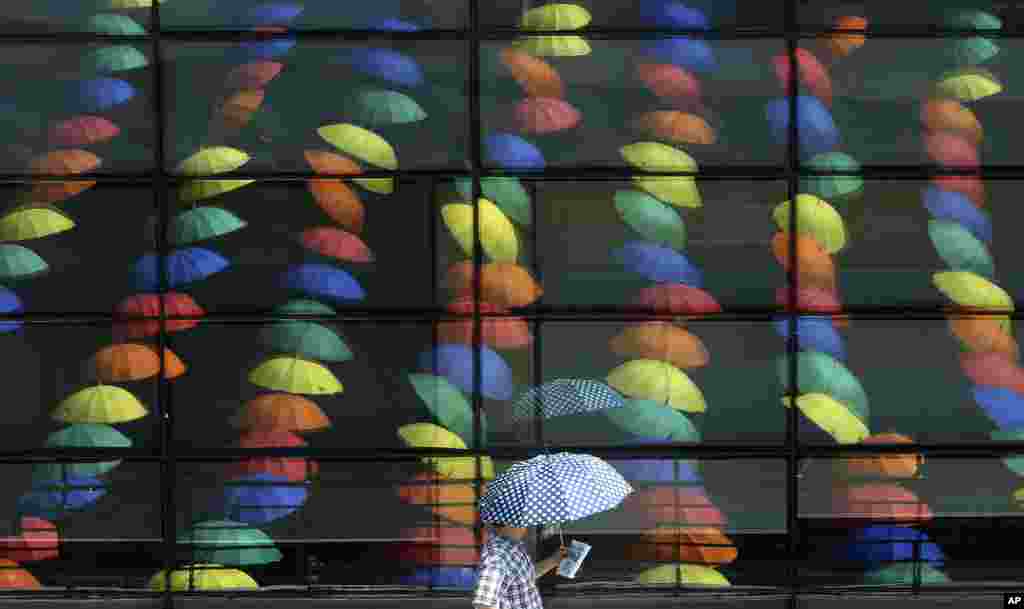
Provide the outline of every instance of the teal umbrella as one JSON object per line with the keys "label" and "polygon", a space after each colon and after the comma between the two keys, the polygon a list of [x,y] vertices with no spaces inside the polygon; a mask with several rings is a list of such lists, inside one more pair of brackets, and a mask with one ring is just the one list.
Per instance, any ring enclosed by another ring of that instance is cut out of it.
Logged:
{"label": "teal umbrella", "polygon": [[988,38],[977,36],[966,38],[962,38],[949,41],[947,51],[952,61],[958,66],[976,66],[987,62],[996,56],[1000,52],[1000,47]]}
{"label": "teal umbrella", "polygon": [[656,438],[667,441],[686,443],[700,442],[700,433],[685,413],[652,400],[626,398],[620,407],[603,409],[544,419],[544,438],[554,443],[565,442],[605,444],[625,444],[637,442],[644,438]]}
{"label": "teal umbrella", "polygon": [[343,101],[343,111],[345,118],[351,122],[360,123],[373,127],[387,125],[413,123],[427,118],[427,114],[415,100],[398,91],[374,89],[359,89]]}
{"label": "teal umbrella", "polygon": [[149,63],[145,55],[133,46],[129,45],[114,45],[97,48],[81,56],[80,64],[82,71],[94,71],[104,73],[111,73],[132,70],[146,67]]}
{"label": "teal umbrella", "polygon": [[927,564],[910,562],[898,562],[882,568],[864,573],[864,583],[871,585],[909,585],[915,580],[915,569],[920,569],[920,580],[923,585],[949,583],[950,579],[941,571]]}
{"label": "teal umbrella", "polygon": [[1002,29],[1002,21],[998,17],[986,12],[975,10],[964,10],[950,14],[947,21],[951,27],[963,29],[983,31],[997,31]]}
{"label": "teal umbrella", "polygon": [[239,522],[223,520],[201,522],[194,525],[192,529],[178,536],[178,544],[188,546],[189,553],[194,562],[201,562],[232,566],[261,565],[279,561],[283,557],[270,537],[261,530]]}
{"label": "teal umbrella", "polygon": [[[852,194],[863,190],[863,179],[858,175],[820,175],[802,178],[800,192],[828,200]],[[816,155],[807,161],[806,168],[812,170],[826,172],[831,171],[860,172],[860,165],[853,157],[841,152],[830,152]]]}
{"label": "teal umbrella", "polygon": [[115,35],[143,35],[147,32],[140,24],[130,17],[116,14],[109,14],[105,13],[92,15],[84,25],[85,30],[96,34]]}
{"label": "teal umbrella", "polygon": [[17,280],[32,277],[48,271],[48,264],[32,250],[18,244],[0,244],[0,280]]}
{"label": "teal umbrella", "polygon": [[[472,407],[462,392],[444,377],[428,374],[414,373],[407,376],[417,394],[437,420],[440,425],[460,437],[471,448],[474,443],[474,428]],[[486,444],[488,429],[485,413],[481,412],[480,427],[481,445]]]}
{"label": "teal umbrella", "polygon": [[[869,420],[869,408],[868,399],[860,382],[843,363],[822,352],[808,350],[799,352],[796,357],[797,363],[798,394],[815,393],[825,394],[849,407],[852,413],[866,425]],[[780,383],[789,394],[789,365],[790,359],[786,354],[777,359],[777,371]]]}
{"label": "teal umbrella", "polygon": [[[1008,430],[1000,430],[992,431],[990,435],[994,441],[1007,441],[1011,442],[1024,440],[1024,429],[1010,429]],[[1018,476],[1024,476],[1024,456],[1009,456],[1002,459],[1003,463]]]}
{"label": "teal umbrella", "polygon": [[353,359],[353,354],[342,338],[332,329],[319,323],[304,321],[282,321],[263,328],[259,335],[261,343],[280,353],[292,354],[307,358],[331,362],[341,362]]}
{"label": "teal umbrella", "polygon": [[190,209],[178,214],[171,220],[170,233],[170,241],[172,246],[180,246],[218,237],[244,228],[248,224],[231,212],[222,208],[213,206],[204,206]]}
{"label": "teal umbrella", "polygon": [[318,301],[306,299],[293,299],[273,309],[276,313],[291,315],[302,315],[333,316],[337,312],[331,307]]}
{"label": "teal umbrella", "polygon": [[[45,443],[45,447],[60,448],[127,448],[132,446],[131,440],[112,426],[98,423],[82,423],[70,425],[49,435]],[[80,477],[94,477],[112,470],[120,464],[120,460],[102,462],[50,463],[37,464],[33,469],[33,480],[38,481],[49,481]]]}
{"label": "teal umbrella", "polygon": [[647,241],[681,250],[686,246],[686,229],[683,219],[676,210],[647,193],[635,190],[619,190],[614,195],[615,207],[623,221]]}
{"label": "teal umbrella", "polygon": [[932,242],[940,256],[953,271],[965,271],[974,273],[990,279],[994,277],[994,264],[987,247],[962,225],[954,221],[931,219],[928,224],[928,231]]}
{"label": "teal umbrella", "polygon": [[[480,179],[483,197],[491,201],[513,221],[523,226],[529,226],[531,222],[531,198],[517,177],[484,177]],[[460,178],[455,181],[455,187],[464,201],[471,201],[473,196],[472,192],[473,184],[471,178]]]}

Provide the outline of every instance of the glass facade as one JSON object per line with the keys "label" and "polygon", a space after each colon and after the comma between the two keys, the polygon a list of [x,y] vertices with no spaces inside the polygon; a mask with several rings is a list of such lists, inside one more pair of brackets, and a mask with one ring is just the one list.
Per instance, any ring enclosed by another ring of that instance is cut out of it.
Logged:
{"label": "glass facade", "polygon": [[[608,461],[635,489],[620,506],[564,525],[565,536],[594,546],[576,579],[547,575],[538,582],[550,606],[675,594],[704,606],[808,606],[864,602],[836,592],[992,593],[1024,589],[1021,560],[1010,551],[1024,531],[1024,381],[1014,296],[1024,290],[1016,228],[1024,165],[1016,156],[1015,61],[1023,51],[1020,8],[1011,3],[763,0],[379,1],[47,0],[0,5],[0,194],[0,345],[6,401],[0,420],[0,605],[30,598],[101,597],[141,607],[204,607],[225,595],[261,608],[276,598],[468,603],[487,530],[476,507],[489,482],[517,462],[548,452],[587,453]],[[538,560],[558,548],[557,530],[537,526],[527,541]]]}

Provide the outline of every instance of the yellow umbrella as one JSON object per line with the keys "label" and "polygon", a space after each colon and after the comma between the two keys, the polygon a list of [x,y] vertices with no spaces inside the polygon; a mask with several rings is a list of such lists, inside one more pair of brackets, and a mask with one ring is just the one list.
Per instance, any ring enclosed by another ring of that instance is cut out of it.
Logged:
{"label": "yellow umbrella", "polygon": [[[966,271],[945,271],[932,274],[933,284],[945,295],[959,306],[985,310],[1010,311],[1016,310],[1013,301],[1009,294],[1003,289],[977,274]],[[1013,336],[1013,325],[1009,316],[997,316],[1001,326],[1008,335]]]}
{"label": "yellow umbrella", "polygon": [[248,380],[258,386],[278,391],[307,395],[320,395],[342,393],[344,389],[342,384],[329,369],[316,362],[293,356],[274,356],[261,363],[249,373]]}
{"label": "yellow umbrella", "polygon": [[684,151],[659,142],[639,142],[621,147],[620,154],[629,164],[642,170],[651,171],[665,171],[696,172],[698,167],[696,161]]}
{"label": "yellow umbrella", "polygon": [[713,567],[704,565],[678,563],[676,564],[667,564],[645,570],[638,575],[636,579],[637,583],[652,585],[663,584],[674,584],[678,582],[684,585],[713,586],[731,586],[730,581]]}
{"label": "yellow umbrella", "polygon": [[589,12],[581,6],[561,3],[553,3],[530,9],[523,14],[520,24],[520,28],[535,30],[571,30],[585,27],[592,20]]}
{"label": "yellow umbrella", "polygon": [[233,191],[253,183],[256,180],[250,179],[218,179],[216,180],[194,180],[184,183],[179,190],[179,198],[182,202],[190,203],[214,197],[228,192]]}
{"label": "yellow umbrella", "polygon": [[59,404],[52,414],[53,419],[69,423],[100,423],[107,424],[127,422],[141,418],[148,414],[147,409],[133,394],[118,386],[98,384],[98,385],[79,390],[66,398]]}
{"label": "yellow umbrella", "polygon": [[685,373],[669,363],[650,359],[635,359],[626,362],[612,370],[607,377],[608,384],[624,395],[664,403],[673,408],[687,412],[705,412],[706,403],[702,392]]}
{"label": "yellow umbrella", "polygon": [[695,178],[687,176],[683,177],[657,177],[634,177],[633,182],[640,188],[662,201],[678,207],[698,208],[702,206],[702,201]]}
{"label": "yellow umbrella", "polygon": [[971,69],[961,70],[948,74],[941,78],[936,87],[938,94],[969,102],[1000,93],[1004,89],[995,76],[986,70],[975,68]]}
{"label": "yellow umbrella", "polygon": [[[420,447],[466,449],[466,444],[459,436],[440,426],[430,423],[416,423],[402,426],[398,428],[397,432],[400,438],[410,447]],[[423,457],[422,461],[440,474],[455,479],[472,479],[476,477],[475,457]],[[495,474],[493,462],[490,457],[482,456],[481,461],[481,477],[485,479],[493,479]]]}
{"label": "yellow umbrella", "polygon": [[[855,415],[850,408],[826,394],[818,393],[809,393],[801,395],[796,398],[796,405],[805,416],[831,435],[839,444],[852,444],[859,443],[870,435],[869,431],[864,422]],[[792,398],[785,395],[782,399],[783,405],[789,408],[792,404]]]}
{"label": "yellow umbrella", "polygon": [[512,46],[535,56],[569,57],[590,55],[591,51],[590,45],[584,38],[574,35],[550,35],[548,36],[528,36],[514,42]]}
{"label": "yellow umbrella", "polygon": [[379,194],[391,194],[394,190],[394,178],[359,178],[352,181],[366,190],[372,192]]}
{"label": "yellow umbrella", "polygon": [[[480,225],[479,229],[482,246],[485,252],[493,261],[515,263],[519,252],[519,241],[512,223],[497,206],[487,199],[478,198]],[[474,256],[473,206],[467,203],[453,203],[442,206],[441,212],[446,225],[467,256]]]}
{"label": "yellow umbrella", "polygon": [[[218,564],[204,563],[189,565],[184,568],[172,570],[170,574],[171,591],[210,590],[227,590],[258,589],[259,585],[253,578],[246,573],[237,569],[224,567]],[[166,591],[167,580],[166,570],[161,570],[150,578],[148,585],[149,590]]]}
{"label": "yellow umbrella", "polygon": [[248,154],[235,148],[224,146],[213,146],[202,148],[181,162],[177,169],[182,174],[194,176],[221,174],[236,170],[246,163],[251,158]]}
{"label": "yellow umbrella", "polygon": [[343,152],[369,163],[386,169],[395,170],[398,166],[397,158],[395,152],[389,143],[380,136],[369,130],[350,124],[332,124],[318,128],[317,133],[325,140]]}
{"label": "yellow umbrella", "polygon": [[[806,194],[798,194],[796,198],[797,202],[797,233],[802,234],[807,234],[817,241],[827,253],[834,254],[844,248],[847,242],[847,234],[842,218],[834,208],[826,202],[812,195]],[[785,201],[776,207],[772,214],[774,220],[781,231],[788,232],[790,228],[790,213],[791,201]]]}
{"label": "yellow umbrella", "polygon": [[0,218],[0,242],[15,241],[22,241],[40,238],[70,230],[76,225],[69,217],[53,208],[45,207],[27,207],[10,212]]}

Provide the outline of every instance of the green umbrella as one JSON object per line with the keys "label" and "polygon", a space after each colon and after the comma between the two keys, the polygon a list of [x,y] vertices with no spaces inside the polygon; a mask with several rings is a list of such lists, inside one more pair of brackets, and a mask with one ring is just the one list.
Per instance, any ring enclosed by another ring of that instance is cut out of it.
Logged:
{"label": "green umbrella", "polygon": [[84,26],[87,31],[98,34],[113,35],[144,35],[146,32],[144,28],[132,18],[126,16],[115,14],[105,14],[93,14],[88,20]]}
{"label": "green umbrella", "polygon": [[[800,191],[824,199],[831,199],[844,196],[858,192],[863,189],[863,179],[858,175],[844,175],[828,176],[823,175],[802,178]],[[808,169],[825,172],[831,171],[860,172],[860,165],[853,157],[841,152],[830,152],[816,155],[809,160],[806,165]]]}
{"label": "green umbrella", "polygon": [[110,73],[138,69],[147,66],[149,62],[144,54],[131,45],[114,45],[97,48],[83,55],[80,61],[80,66],[83,71],[93,70],[99,72]]}
{"label": "green umbrella", "polygon": [[864,573],[864,583],[871,585],[909,585],[915,580],[915,567],[920,568],[920,580],[923,585],[950,583],[949,578],[942,572],[928,564],[908,562],[901,562]]}
{"label": "green umbrella", "polygon": [[[128,448],[133,444],[129,438],[110,425],[94,423],[81,423],[70,425],[49,435],[45,443],[45,447],[60,448]],[[38,480],[58,480],[70,477],[93,477],[108,472],[120,464],[120,460],[102,462],[54,463],[37,464],[33,469],[33,479]]]}
{"label": "green umbrella", "polygon": [[[474,432],[473,413],[471,406],[462,392],[453,385],[444,377],[426,374],[414,373],[407,376],[417,394],[423,401],[440,425],[462,438],[468,447],[473,445]],[[481,412],[480,427],[482,444],[486,444],[487,434],[487,422],[485,413]]]}
{"label": "green umbrella", "polygon": [[967,271],[992,279],[994,275],[994,263],[985,245],[960,224],[955,221],[931,219],[928,224],[928,232],[934,246],[942,258],[952,271]]}
{"label": "green umbrella", "polygon": [[632,442],[638,437],[666,438],[683,443],[700,442],[700,434],[686,414],[654,400],[626,398],[622,407],[607,408],[575,414],[546,418],[543,423],[545,438],[554,442],[571,442],[605,444],[620,444]]}
{"label": "green umbrella", "polygon": [[293,299],[275,308],[275,312],[282,314],[293,315],[308,315],[331,316],[335,315],[336,311],[331,307],[317,301],[305,299]]}
{"label": "green umbrella", "polygon": [[404,94],[396,91],[375,89],[360,89],[344,100],[343,107],[343,112],[349,120],[371,126],[384,126],[394,124],[413,123],[427,118],[427,114],[416,101]]}
{"label": "green umbrella", "polygon": [[[491,201],[519,225],[527,226],[531,225],[531,201],[529,195],[518,178],[512,177],[482,177],[481,182],[481,188],[483,196]],[[472,178],[460,178],[455,181],[455,187],[463,199],[467,201],[472,200]]]}
{"label": "green umbrella", "polygon": [[991,40],[980,36],[964,38],[949,41],[947,52],[954,63],[960,66],[974,66],[982,64],[990,60],[999,53],[1000,47]]}
{"label": "green umbrella", "polygon": [[171,221],[170,239],[171,245],[178,246],[197,242],[225,235],[245,227],[247,223],[231,212],[219,207],[209,206],[192,208],[177,215]]}
{"label": "green umbrella", "polygon": [[983,31],[987,30],[994,31],[1002,30],[1002,22],[998,17],[986,12],[975,10],[964,10],[950,15],[947,19],[948,24],[954,28]]}
{"label": "green umbrella", "polygon": [[[798,394],[816,393],[825,394],[848,406],[853,414],[866,424],[869,419],[869,406],[866,394],[859,380],[841,362],[822,352],[808,350],[797,353],[797,364]],[[790,358],[784,354],[777,359],[777,371],[780,383],[788,393],[789,365]]]}
{"label": "green umbrella", "polygon": [[303,321],[282,321],[263,328],[260,333],[260,339],[262,343],[280,353],[298,355],[306,358],[332,362],[341,362],[353,359],[353,354],[342,338],[330,328],[319,323]]}
{"label": "green umbrella", "polygon": [[48,264],[32,250],[18,244],[0,244],[0,280],[6,279],[13,280],[28,278],[44,273],[49,269]]}
{"label": "green umbrella", "polygon": [[[998,430],[990,432],[991,438],[995,441],[1007,441],[1011,442],[1024,440],[1024,429],[1012,429],[1010,430]],[[1012,457],[1004,457],[1002,460],[1005,465],[1018,476],[1024,476],[1024,456],[1014,456]]]}
{"label": "green umbrella", "polygon": [[686,243],[686,231],[684,221],[678,212],[647,193],[634,190],[619,190],[614,195],[615,207],[624,222],[648,241],[682,250]]}
{"label": "green umbrella", "polygon": [[226,521],[206,521],[195,524],[192,529],[178,536],[177,543],[189,546],[190,554],[196,561],[237,566],[267,564],[281,560],[282,554],[275,546],[274,542],[265,532],[240,522]]}

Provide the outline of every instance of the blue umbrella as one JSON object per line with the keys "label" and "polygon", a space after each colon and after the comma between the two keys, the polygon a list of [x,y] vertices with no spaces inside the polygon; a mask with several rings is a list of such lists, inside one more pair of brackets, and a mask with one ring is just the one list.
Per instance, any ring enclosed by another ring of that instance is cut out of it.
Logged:
{"label": "blue umbrella", "polygon": [[91,113],[104,111],[131,100],[135,95],[135,88],[129,83],[120,79],[104,77],[89,80],[73,81],[68,84],[64,99],[72,99],[77,101],[77,108],[83,112]]}
{"label": "blue umbrella", "polygon": [[[701,479],[696,461],[690,460],[642,459],[628,459],[626,460],[611,460],[607,461],[625,478],[630,482],[653,483],[700,483]],[[675,443],[677,439],[658,437],[636,437],[631,440],[630,444],[664,444]]]}
{"label": "blue umbrella", "polygon": [[240,19],[236,23],[243,26],[276,26],[286,24],[292,21],[302,13],[304,9],[300,5],[277,3],[270,3],[254,7],[247,12],[245,17]]}
{"label": "blue umbrella", "polygon": [[495,133],[488,136],[483,142],[484,152],[488,161],[506,169],[543,169],[545,165],[544,157],[538,148],[523,138],[509,133]]}
{"label": "blue umbrella", "polygon": [[935,185],[929,185],[923,192],[922,198],[924,206],[936,219],[953,221],[959,223],[974,236],[981,241],[987,244],[992,243],[992,225],[988,213],[974,205],[969,198],[961,193],[942,189]]}
{"label": "blue umbrella", "polygon": [[707,73],[716,70],[717,66],[711,47],[703,40],[678,36],[669,38],[661,39],[648,45],[641,50],[641,54],[658,63],[674,64],[696,73]]}
{"label": "blue umbrella", "polygon": [[604,383],[587,379],[557,379],[529,389],[514,403],[512,411],[512,420],[521,421],[533,419],[539,406],[544,418],[584,413],[611,408],[619,408],[625,405],[623,397],[616,391]]}
{"label": "blue umbrella", "polygon": [[864,569],[875,568],[889,562],[913,561],[915,541],[919,546],[918,560],[938,566],[944,562],[945,556],[940,547],[936,544],[923,532],[907,526],[883,525],[872,525],[854,530],[848,543],[843,543],[833,549],[835,558],[841,561],[851,561],[864,564]]}
{"label": "blue umbrella", "polygon": [[615,508],[635,489],[609,463],[591,455],[560,452],[553,454],[542,454],[528,460],[515,463],[488,483],[487,488],[479,503],[481,522],[500,523],[516,527],[525,527],[574,521]]}
{"label": "blue umbrella", "polygon": [[[168,287],[175,288],[195,282],[226,269],[229,265],[228,261],[218,253],[205,248],[191,247],[172,251],[165,259]],[[161,257],[157,254],[146,254],[137,261],[133,270],[133,285],[137,291],[158,292],[161,285],[159,267]]]}
{"label": "blue umbrella", "polygon": [[438,587],[450,587],[470,590],[476,588],[478,576],[476,567],[434,566],[417,568],[410,573],[399,577],[397,582],[403,585]]}
{"label": "blue umbrella", "polygon": [[[806,160],[819,154],[831,152],[839,146],[839,132],[828,109],[814,96],[801,95],[796,97],[797,127],[799,151],[802,159]],[[767,103],[766,115],[773,138],[783,145],[788,141],[789,115],[788,98],[780,98]]]}
{"label": "blue umbrella", "polygon": [[[814,316],[799,316],[796,322],[796,333],[798,340],[798,349],[823,352],[828,354],[838,360],[845,361],[846,354],[843,340],[836,330],[834,324],[829,318]],[[788,317],[781,317],[772,322],[777,334],[789,340],[791,328]]]}
{"label": "blue umbrella", "polygon": [[[16,293],[6,288],[0,286],[0,314],[15,314],[23,312],[23,303]],[[7,333],[15,331],[23,325],[21,321],[4,321],[0,323],[0,333]]]}
{"label": "blue umbrella", "polygon": [[420,66],[415,60],[395,51],[382,48],[355,48],[334,57],[331,63],[339,63],[347,65],[369,76],[387,81],[402,86],[413,87],[421,85],[424,81],[424,75]]}
{"label": "blue umbrella", "polygon": [[229,60],[233,63],[244,63],[255,60],[268,60],[285,54],[295,46],[297,40],[293,37],[263,41],[241,42],[230,48]]}
{"label": "blue umbrella", "polygon": [[366,29],[382,31],[409,32],[417,32],[423,30],[422,26],[409,21],[392,18],[386,19],[371,22]]}
{"label": "blue umbrella", "polygon": [[640,241],[631,241],[613,251],[613,258],[626,269],[641,275],[648,280],[660,283],[680,283],[696,288],[702,288],[702,273],[685,255],[671,248]]}
{"label": "blue umbrella", "polygon": [[640,3],[640,15],[647,22],[658,27],[686,30],[684,29],[705,30],[709,28],[708,18],[699,10],[691,8],[679,2],[662,0],[647,0]]}
{"label": "blue umbrella", "polygon": [[[418,369],[427,371],[436,376],[444,376],[450,382],[466,393],[472,394],[474,390],[473,381],[473,347],[461,344],[440,344],[434,348],[421,353],[418,358]],[[485,397],[501,400],[509,400],[513,394],[513,383],[511,370],[500,354],[485,346],[481,346],[481,392]]]}
{"label": "blue umbrella", "polygon": [[292,266],[282,273],[280,280],[280,286],[284,289],[297,291],[312,296],[330,299],[336,302],[363,300],[367,294],[355,278],[343,269],[320,263],[309,263]]}
{"label": "blue umbrella", "polygon": [[224,512],[228,519],[252,525],[268,523],[285,517],[301,508],[307,500],[308,492],[304,485],[289,482],[286,477],[265,473],[258,473],[234,479],[225,484],[224,497]]}
{"label": "blue umbrella", "polygon": [[40,517],[49,520],[56,520],[65,515],[68,511],[81,509],[95,502],[107,493],[106,483],[94,477],[75,477],[69,476],[63,480],[44,480],[32,485],[32,489],[18,498],[17,507],[19,514]]}
{"label": "blue umbrella", "polygon": [[971,388],[972,397],[994,423],[1002,430],[1019,428],[1024,427],[1024,395],[1006,388],[981,385],[976,385]]}

